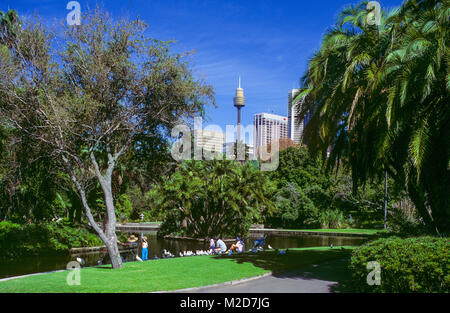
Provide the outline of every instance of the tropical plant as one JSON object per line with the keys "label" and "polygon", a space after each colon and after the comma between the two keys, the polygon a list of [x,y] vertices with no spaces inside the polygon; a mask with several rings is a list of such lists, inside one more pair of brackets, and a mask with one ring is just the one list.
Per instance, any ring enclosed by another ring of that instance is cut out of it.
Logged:
{"label": "tropical plant", "polygon": [[347,226],[345,217],[344,216],[342,212],[336,209],[332,210],[330,209],[328,210],[322,211],[320,214],[319,220],[322,228],[331,229],[345,228]]}
{"label": "tropical plant", "polygon": [[167,216],[160,231],[160,235],[174,233],[201,238],[208,236],[246,235],[252,223],[260,222],[263,214],[270,215],[275,209],[271,199],[275,190],[274,186],[266,178],[263,173],[247,163],[243,165],[237,161],[224,160],[198,161],[185,161],[181,163],[173,175],[164,183],[157,188],[161,200],[160,205],[161,209],[167,211]]}
{"label": "tropical plant", "polygon": [[[308,147],[291,147],[280,152],[279,156],[280,164],[275,171],[267,173],[268,177],[276,184],[280,192],[290,184],[295,184],[319,212],[316,216],[313,224],[311,218],[305,225],[301,220],[297,220],[298,224],[290,226],[295,227],[320,227],[319,213],[329,210],[339,210],[346,219],[352,216],[352,225],[359,227],[375,227],[381,225],[383,219],[384,185],[376,180],[370,180],[364,185],[358,187],[356,192],[352,192],[352,177],[347,169],[343,168],[335,174],[323,170],[323,164],[321,156],[317,157],[310,153]],[[391,191],[389,200],[389,204],[404,199],[405,195],[392,187],[393,181],[389,179],[389,187]],[[274,227],[278,226],[282,218],[282,209],[271,218],[267,218],[266,223]]]}
{"label": "tropical plant", "polygon": [[406,188],[420,215],[428,226],[439,232],[450,232],[450,120],[449,92],[450,88],[448,38],[450,1],[424,1],[406,0],[398,10],[382,13],[379,25],[368,25],[367,20],[368,13],[366,1],[357,6],[352,6],[342,11],[335,27],[326,33],[320,50],[311,58],[307,72],[303,77],[303,89],[298,98],[305,97],[305,104],[298,113],[302,118],[308,111],[311,116],[304,133],[310,149],[315,153],[320,152],[324,155],[331,146],[328,168],[336,168],[343,163],[351,168],[354,191],[371,178],[381,177],[386,170],[396,183]]}

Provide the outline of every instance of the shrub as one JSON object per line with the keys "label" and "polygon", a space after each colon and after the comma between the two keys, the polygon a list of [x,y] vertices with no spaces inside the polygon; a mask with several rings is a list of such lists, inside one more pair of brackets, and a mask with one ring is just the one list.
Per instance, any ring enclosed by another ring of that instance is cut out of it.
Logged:
{"label": "shrub", "polygon": [[319,218],[320,223],[322,228],[331,229],[333,229],[344,228],[348,226],[344,217],[343,213],[336,209],[334,210],[329,209],[331,210],[326,210],[321,212]]}
{"label": "shrub", "polygon": [[[380,239],[369,243],[359,247],[353,251],[351,261],[350,267],[353,273],[357,289],[362,292],[398,292],[402,293],[409,292],[450,292],[450,238],[418,237],[403,239],[396,237],[391,237],[386,239]],[[370,286],[366,280],[370,271],[366,267],[369,261],[375,261],[379,263],[381,268],[381,284]]]}
{"label": "shrub", "polygon": [[276,209],[272,199],[273,195],[276,191],[275,186],[263,173],[249,164],[243,165],[236,161],[226,160],[225,155],[223,160],[199,161],[183,161],[177,168],[174,174],[159,186],[156,191],[161,204],[160,209],[166,211],[166,217],[159,231],[159,235],[174,233],[189,237],[202,238],[216,236],[245,236],[253,223],[259,223],[265,214],[270,215]]}
{"label": "shrub", "polygon": [[282,187],[277,193],[275,197],[276,203],[284,223],[283,226],[296,228],[297,227],[311,227],[313,228],[317,226],[317,219],[318,211],[314,204],[300,187],[293,183],[289,183]]}
{"label": "shrub", "polygon": [[66,253],[68,249],[73,247],[96,246],[103,245],[102,241],[94,234],[83,228],[75,228],[71,226],[64,220],[57,222],[53,222],[45,224],[41,223],[37,224],[21,225],[9,222],[0,222],[0,258],[15,258],[30,255],[36,255],[44,253]]}

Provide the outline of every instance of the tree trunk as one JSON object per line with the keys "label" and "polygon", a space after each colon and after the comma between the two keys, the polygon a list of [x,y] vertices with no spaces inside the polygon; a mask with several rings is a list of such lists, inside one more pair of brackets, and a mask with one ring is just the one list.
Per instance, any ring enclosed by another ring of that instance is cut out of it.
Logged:
{"label": "tree trunk", "polygon": [[113,168],[113,163],[107,172],[106,177],[103,177],[100,173],[94,156],[91,153],[91,157],[96,170],[97,176],[102,187],[104,194],[106,206],[106,215],[104,219],[108,221],[105,225],[105,230],[100,229],[93,216],[87,200],[86,194],[84,188],[82,187],[74,174],[71,164],[67,158],[63,157],[65,163],[69,174],[70,174],[71,179],[79,193],[87,217],[91,226],[92,226],[104,243],[106,247],[111,260],[112,268],[114,269],[123,267],[122,261],[118,247],[117,238],[115,231],[116,227],[116,220],[113,201],[111,185],[111,168]]}
{"label": "tree trunk", "polygon": [[113,269],[122,268],[123,266],[122,260],[120,254],[117,242],[117,238],[115,234],[115,232],[110,238],[108,235],[108,239],[105,243],[111,262],[112,266]]}
{"label": "tree trunk", "polygon": [[411,200],[414,204],[420,217],[422,218],[426,227],[432,232],[439,233],[435,223],[432,217],[424,204],[425,202],[424,192],[420,186],[417,186],[414,181],[411,181],[416,177],[412,177],[408,183],[408,193]]}
{"label": "tree trunk", "polygon": [[117,241],[116,230],[116,217],[115,213],[114,200],[112,192],[112,170],[115,166],[111,163],[105,176],[98,177],[104,194],[105,203],[106,207],[106,214],[105,218],[106,222],[105,226],[106,226],[105,234],[107,238],[107,243],[105,242],[111,261],[113,269],[119,268],[123,267],[122,261],[118,247]]}
{"label": "tree trunk", "polygon": [[184,217],[181,224],[181,228],[183,229],[187,229],[187,219],[188,218]]}

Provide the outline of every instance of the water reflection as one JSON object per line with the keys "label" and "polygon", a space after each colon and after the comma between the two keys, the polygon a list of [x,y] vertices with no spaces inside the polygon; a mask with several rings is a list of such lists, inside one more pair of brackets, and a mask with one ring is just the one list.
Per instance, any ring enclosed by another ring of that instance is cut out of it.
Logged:
{"label": "water reflection", "polygon": [[[92,252],[88,254],[38,256],[23,258],[16,261],[0,261],[0,278],[43,272],[65,269],[68,262],[74,260],[78,256],[82,257],[86,262],[85,266],[95,266],[99,265],[99,261],[103,264],[108,264],[108,256],[105,250],[102,252]],[[273,236],[269,235],[266,240],[266,244],[270,245],[273,249],[298,248],[303,247],[326,246],[352,245],[353,246],[362,244],[368,239],[334,236],[312,236],[308,235],[295,237],[291,236]],[[208,243],[203,241],[198,241],[166,239],[156,238],[156,232],[133,232],[126,235],[134,234],[138,237],[144,235],[148,238],[148,254],[149,260],[162,257],[162,252],[164,248],[172,253],[177,257],[180,251],[208,250]],[[125,251],[120,252],[124,262],[136,261],[136,255],[142,256],[137,249],[133,248]],[[256,238],[245,238],[245,249],[249,250],[253,243]],[[234,242],[226,241],[228,247]]]}

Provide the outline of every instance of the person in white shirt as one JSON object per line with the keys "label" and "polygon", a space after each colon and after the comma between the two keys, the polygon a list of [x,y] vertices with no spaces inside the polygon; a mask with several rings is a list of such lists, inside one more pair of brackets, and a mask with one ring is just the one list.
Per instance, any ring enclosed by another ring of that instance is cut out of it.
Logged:
{"label": "person in white shirt", "polygon": [[219,237],[216,241],[216,247],[215,251],[219,253],[224,253],[228,250],[227,249],[226,245],[223,240]]}
{"label": "person in white shirt", "polygon": [[147,239],[148,238],[144,237],[142,239],[142,260],[144,260],[144,261],[148,259],[148,244]]}

